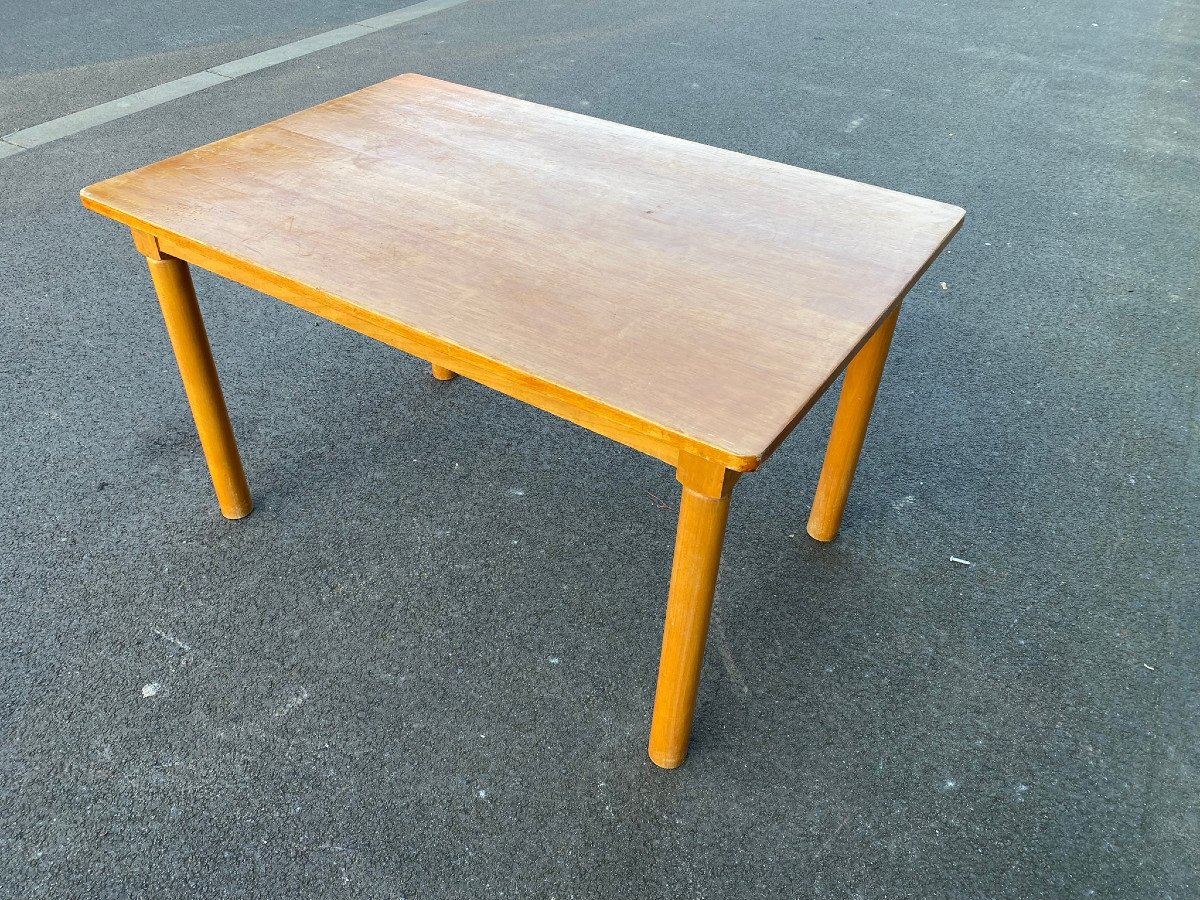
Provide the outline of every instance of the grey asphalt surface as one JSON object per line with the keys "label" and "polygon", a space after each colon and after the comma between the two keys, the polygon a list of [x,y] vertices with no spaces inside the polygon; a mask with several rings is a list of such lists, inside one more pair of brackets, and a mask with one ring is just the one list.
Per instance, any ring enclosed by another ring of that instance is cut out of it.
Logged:
{"label": "grey asphalt surface", "polygon": [[14,131],[248,55],[408,5],[416,0],[339,0],[334,4],[310,0],[269,3],[258,0],[192,0],[178,4],[150,4],[140,0],[113,0],[92,4],[70,0],[37,4],[16,0],[0,0],[0,135]]}
{"label": "grey asphalt surface", "polygon": [[[1197,270],[1200,6],[1164,0],[948,5],[935,0],[556,3],[551,0],[479,0],[398,29],[381,32],[0,161],[0,897],[16,898],[481,897],[1193,898],[1200,895],[1197,519]],[[437,383],[420,361],[203,273],[196,280],[258,508],[241,523],[219,517],[146,272],[125,231],[79,207],[81,186],[405,71],[416,71],[963,205],[968,225],[909,297],[841,538],[818,546],[803,531],[835,399],[827,396],[763,470],[742,480],[735,498],[690,757],[678,771],[658,771],[645,754],[678,490],[667,467],[463,380]],[[104,51],[78,46],[62,3],[25,29],[31,73],[68,65],[143,87],[178,75],[140,16]],[[191,54],[244,39],[208,24],[198,6]],[[330,26],[388,8],[339,3]],[[68,112],[49,90],[38,120]]]}

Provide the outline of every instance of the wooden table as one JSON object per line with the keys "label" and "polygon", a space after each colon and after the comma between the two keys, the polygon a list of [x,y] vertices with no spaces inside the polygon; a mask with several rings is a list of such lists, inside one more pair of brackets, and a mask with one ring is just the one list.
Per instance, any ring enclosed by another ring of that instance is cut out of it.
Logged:
{"label": "wooden table", "polygon": [[957,230],[965,213],[956,207],[416,75],[408,74],[89,187],[82,192],[83,205],[131,227],[136,248],[147,258],[223,515],[237,519],[251,512],[251,499],[188,270],[190,262],[430,361],[434,377],[448,381],[457,373],[662,460],[676,469],[682,492],[649,750],[653,762],[669,769],[685,758],[732,489],[739,476],[762,465],[844,368],[846,377],[807,529],[816,540],[831,540],[838,529],[903,296]]}

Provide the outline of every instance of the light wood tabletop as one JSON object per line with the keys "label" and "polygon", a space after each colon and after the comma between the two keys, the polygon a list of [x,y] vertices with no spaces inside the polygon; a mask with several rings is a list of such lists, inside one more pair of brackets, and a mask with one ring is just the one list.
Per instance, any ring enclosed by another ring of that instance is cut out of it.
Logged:
{"label": "light wood tabletop", "polygon": [[137,248],[148,258],[223,512],[233,518],[250,512],[249,494],[187,269],[189,261],[428,360],[439,380],[461,374],[675,465],[684,488],[650,753],[661,766],[679,765],[686,750],[730,494],[737,475],[759,467],[848,364],[850,364],[808,531],[823,541],[837,533],[901,299],[960,226],[964,213],[957,207],[409,73],[84,189],[83,205],[132,227]]}

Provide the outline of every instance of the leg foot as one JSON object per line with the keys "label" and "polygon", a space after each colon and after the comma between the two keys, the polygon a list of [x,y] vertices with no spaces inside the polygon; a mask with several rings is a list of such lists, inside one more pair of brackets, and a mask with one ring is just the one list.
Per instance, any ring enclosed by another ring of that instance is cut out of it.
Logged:
{"label": "leg foot", "polygon": [[432,373],[435,378],[442,381],[448,381],[456,377],[458,374],[445,367],[435,364],[431,364]]}
{"label": "leg foot", "polygon": [[898,306],[883,322],[850,363],[845,372],[842,391],[807,528],[809,535],[820,541],[831,541],[838,532],[873,408],[899,312]]}

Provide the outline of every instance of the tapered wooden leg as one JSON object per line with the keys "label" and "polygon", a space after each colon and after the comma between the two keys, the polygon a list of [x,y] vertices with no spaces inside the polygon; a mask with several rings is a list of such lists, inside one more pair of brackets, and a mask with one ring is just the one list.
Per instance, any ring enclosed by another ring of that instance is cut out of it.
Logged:
{"label": "tapered wooden leg", "polygon": [[[184,261],[158,253],[147,254],[147,261],[157,293],[222,514],[229,519],[243,518],[252,511],[252,502],[188,267]],[[138,240],[139,249],[146,253],[143,241]]]}
{"label": "tapered wooden leg", "polygon": [[683,460],[677,474],[683,486],[648,754],[656,765],[667,769],[679,766],[686,757],[733,485],[738,475],[711,463]]}
{"label": "tapered wooden leg", "polygon": [[899,312],[898,305],[860,350],[845,370],[843,385],[821,474],[807,527],[808,533],[817,540],[830,541],[837,535],[865,437]]}
{"label": "tapered wooden leg", "polygon": [[435,364],[431,364],[432,373],[435,378],[439,380],[446,381],[450,380],[456,377],[457,373],[445,367]]}

